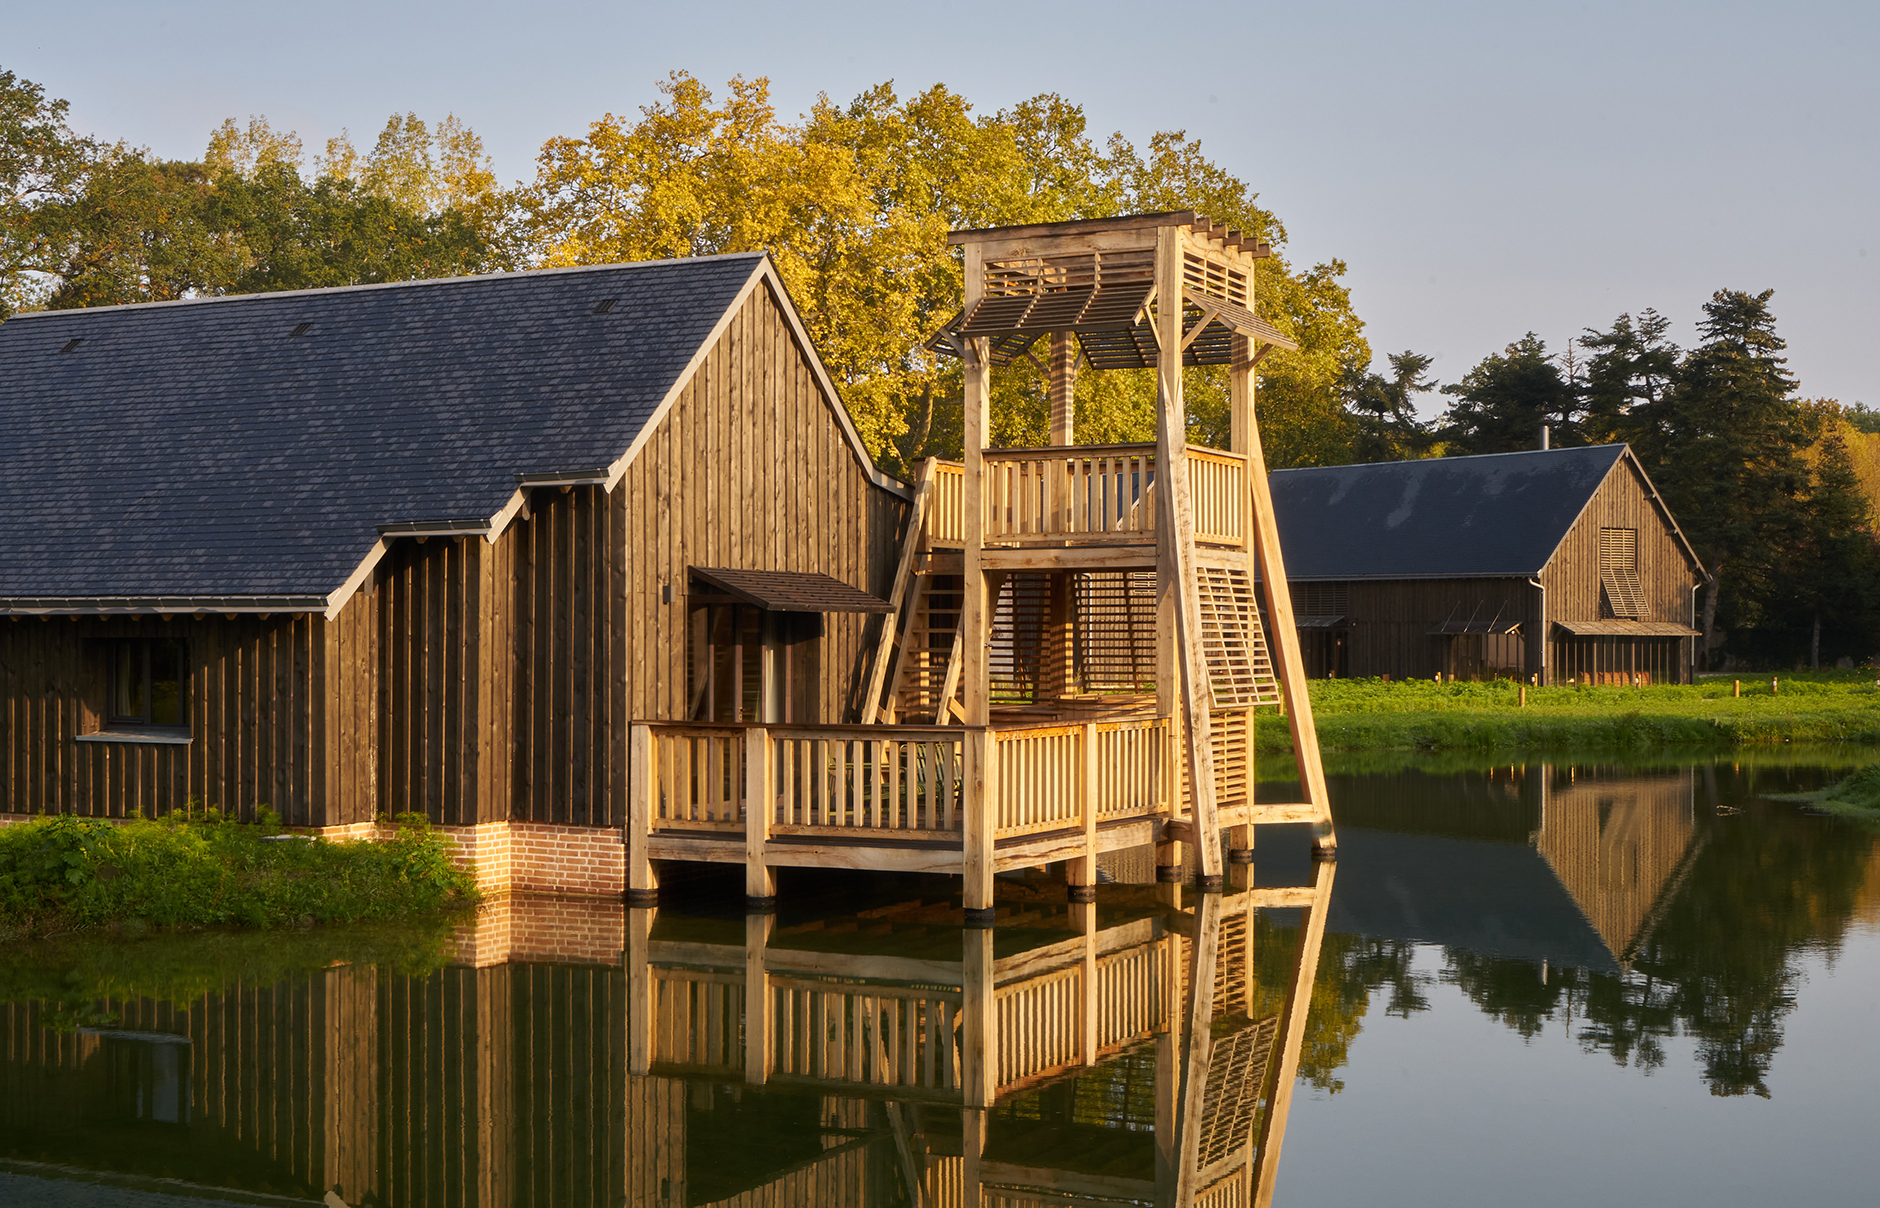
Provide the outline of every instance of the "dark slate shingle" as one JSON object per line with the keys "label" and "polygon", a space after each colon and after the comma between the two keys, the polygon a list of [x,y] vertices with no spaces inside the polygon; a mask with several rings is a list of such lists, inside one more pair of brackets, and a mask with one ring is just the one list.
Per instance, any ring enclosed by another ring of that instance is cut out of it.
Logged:
{"label": "dark slate shingle", "polygon": [[[338,587],[372,546],[382,523],[491,516],[512,497],[516,475],[605,467],[623,455],[762,260],[753,254],[442,281],[20,316],[0,329],[0,597],[323,595]],[[618,298],[609,314],[593,314],[597,301]]]}
{"label": "dark slate shingle", "polygon": [[1423,578],[1535,575],[1542,569],[1626,447],[1618,445],[1276,471],[1269,479],[1289,579]]}

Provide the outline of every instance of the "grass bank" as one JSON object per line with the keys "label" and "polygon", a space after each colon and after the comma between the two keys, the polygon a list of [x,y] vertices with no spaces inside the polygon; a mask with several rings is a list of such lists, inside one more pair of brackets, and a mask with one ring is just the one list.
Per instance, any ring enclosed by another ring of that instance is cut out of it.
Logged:
{"label": "grass bank", "polygon": [[[1706,678],[1693,685],[1640,688],[1560,686],[1528,689],[1526,708],[1519,705],[1519,687],[1511,681],[1438,684],[1432,681],[1329,680],[1312,682],[1311,695],[1322,748],[1328,752],[1568,750],[1636,754],[1671,748],[1695,752],[1786,743],[1880,745],[1880,691],[1872,672],[1825,671],[1783,674],[1774,690],[1768,677],[1741,680],[1742,696],[1734,696],[1734,678]],[[1256,741],[1261,752],[1289,752],[1290,738],[1284,718],[1266,712],[1259,717]]]}
{"label": "grass bank", "polygon": [[1776,795],[1771,799],[1806,803],[1829,813],[1855,820],[1880,829],[1880,763],[1870,763],[1845,778],[1820,790],[1806,793]]}
{"label": "grass bank", "polygon": [[452,863],[447,843],[415,816],[403,817],[393,838],[377,842],[338,843],[277,833],[279,828],[224,820],[212,812],[204,819],[116,822],[67,816],[48,817],[0,830],[0,942],[105,928],[132,937],[158,928],[194,928],[232,925],[262,928],[405,918],[442,911],[475,900],[474,881]]}

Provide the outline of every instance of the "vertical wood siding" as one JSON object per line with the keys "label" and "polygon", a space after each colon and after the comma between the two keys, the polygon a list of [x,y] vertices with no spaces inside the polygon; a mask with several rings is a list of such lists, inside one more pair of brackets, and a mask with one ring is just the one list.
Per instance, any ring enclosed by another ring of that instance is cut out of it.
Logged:
{"label": "vertical wood siding", "polygon": [[[1632,528],[1638,531],[1639,580],[1652,620],[1691,624],[1692,588],[1701,580],[1647,491],[1646,481],[1630,460],[1623,457],[1602,483],[1539,579],[1546,585],[1550,630],[1554,621],[1601,619],[1600,528]],[[1550,634],[1549,672],[1563,665],[1562,640]],[[1691,639],[1679,640],[1679,679],[1688,678]]]}
{"label": "vertical wood siding", "polygon": [[[106,817],[157,816],[193,802],[251,818],[259,805],[271,805],[289,825],[324,824],[333,766],[325,696],[333,682],[329,662],[336,646],[322,617],[295,615],[270,617],[88,618],[0,622],[0,813],[57,812]],[[107,645],[115,639],[176,639],[186,643],[190,682],[188,718],[192,740],[187,746],[76,742],[77,735],[100,731],[108,704]]]}
{"label": "vertical wood siding", "polygon": [[[687,592],[690,566],[821,572],[882,597],[889,595],[905,501],[873,486],[841,430],[774,298],[760,289],[740,311],[615,491],[626,498],[627,630],[635,657],[629,672],[629,712],[635,718],[682,719],[685,713]],[[833,723],[853,720],[859,711],[869,642],[880,619],[857,614],[828,614],[814,684],[796,698],[809,720]],[[661,602],[663,586],[672,588],[672,603]]]}

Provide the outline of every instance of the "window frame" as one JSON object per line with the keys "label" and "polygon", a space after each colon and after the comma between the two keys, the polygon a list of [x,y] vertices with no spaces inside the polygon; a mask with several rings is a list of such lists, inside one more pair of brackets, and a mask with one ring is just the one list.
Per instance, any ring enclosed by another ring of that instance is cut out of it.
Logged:
{"label": "window frame", "polygon": [[[187,642],[173,638],[126,638],[112,640],[107,647],[107,688],[105,706],[99,715],[107,731],[129,730],[176,734],[189,733],[190,673]],[[156,721],[155,685],[159,682],[154,676],[157,648],[165,645],[175,651],[177,692],[176,721]],[[140,673],[138,695],[141,702],[141,713],[120,712],[126,660],[134,660]]]}

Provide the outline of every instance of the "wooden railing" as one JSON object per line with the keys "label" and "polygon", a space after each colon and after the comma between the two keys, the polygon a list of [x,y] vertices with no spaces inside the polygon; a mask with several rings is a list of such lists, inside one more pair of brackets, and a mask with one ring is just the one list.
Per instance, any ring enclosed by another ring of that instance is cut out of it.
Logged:
{"label": "wooden railing", "polygon": [[848,986],[821,981],[784,979],[773,976],[770,980],[774,1077],[946,1090],[960,1086],[961,1069],[958,1036],[961,997],[958,992],[870,985]]}
{"label": "wooden railing", "polygon": [[[652,830],[748,832],[759,836],[824,835],[850,838],[949,839],[962,835],[970,802],[966,799],[965,728],[913,726],[754,726],[639,723],[648,760],[646,817]],[[1100,723],[1003,729],[993,731],[991,824],[996,841],[1167,811],[1177,784],[1167,719],[1152,717]],[[746,808],[754,799],[768,802],[754,818]]]}
{"label": "wooden railing", "polygon": [[1246,456],[1191,446],[1187,450],[1196,540],[1204,543],[1239,546],[1243,543],[1250,503]]}
{"label": "wooden railing", "polygon": [[1164,717],[1095,724],[1094,729],[1097,747],[1095,762],[1097,781],[1093,795],[1099,821],[1109,818],[1135,816],[1164,809],[1172,792],[1174,753],[1170,738],[1170,721]]}
{"label": "wooden railing", "polygon": [[930,545],[956,547],[964,544],[966,537],[964,522],[964,466],[958,463],[940,462],[936,465],[934,496],[928,515],[928,534]]}
{"label": "wooden railing", "polygon": [[771,728],[774,806],[769,818],[771,834],[826,833],[830,831],[959,832],[963,821],[962,731],[946,728],[874,727]]}
{"label": "wooden railing", "polygon": [[650,815],[653,828],[738,830],[743,828],[743,734],[735,727],[653,726],[649,783],[653,799]]}
{"label": "wooden railing", "polygon": [[652,977],[649,1028],[651,1061],[703,1070],[741,1073],[745,1063],[743,1040],[746,991],[743,975],[700,971],[661,969]]}
{"label": "wooden railing", "polygon": [[1094,821],[1147,815],[1167,808],[1172,780],[1168,719],[1150,718],[1103,723],[995,730],[997,802],[995,840],[1049,831],[1084,827],[1086,808],[1094,810]]}
{"label": "wooden railing", "polygon": [[1031,541],[1055,541],[1083,536],[1154,541],[1155,510],[1136,506],[1154,480],[1155,447],[1147,444],[987,451],[984,459],[985,539],[999,544],[1024,544]]}
{"label": "wooden railing", "polygon": [[[997,1085],[1002,1093],[1022,1081],[1082,1064],[1085,1059],[1142,1039],[1166,1028],[1169,980],[1177,947],[1171,942],[1157,942],[1116,952],[1095,961],[1094,988],[1086,979],[1085,966],[1078,964],[997,988],[995,996],[997,1016]],[[1094,1018],[1095,1054],[1085,1054],[1085,1020]]]}
{"label": "wooden railing", "polygon": [[[1003,546],[1087,541],[1108,544],[1146,544],[1154,542],[1158,512],[1154,505],[1155,447],[1152,443],[987,450],[984,456],[983,532],[986,543]],[[1244,541],[1249,504],[1246,457],[1192,445],[1187,449],[1197,540],[1210,544],[1239,545]],[[967,540],[964,512],[964,467],[957,463],[938,463],[934,503],[927,516],[929,544],[954,548]]]}
{"label": "wooden railing", "polygon": [[996,731],[997,813],[994,836],[1000,839],[1082,825],[1085,726],[1058,726]]}

